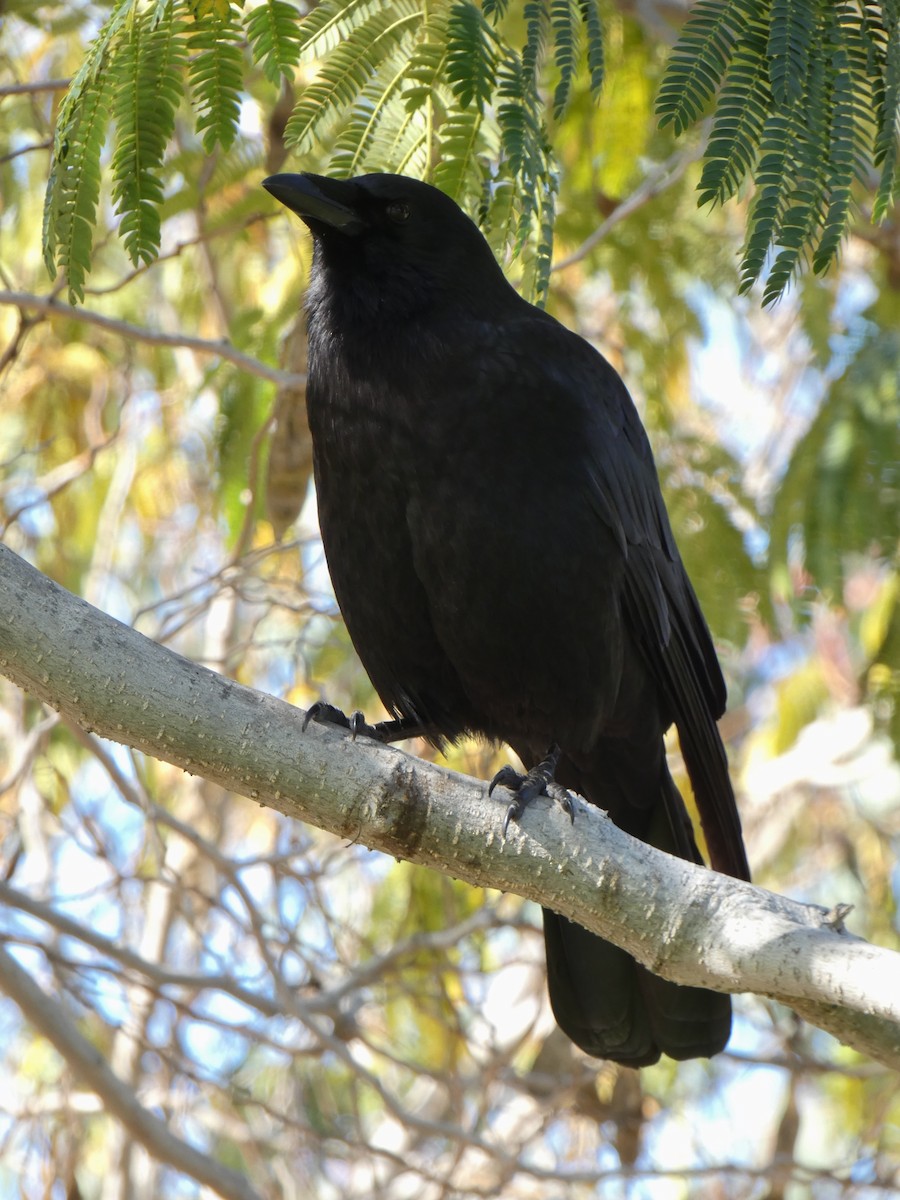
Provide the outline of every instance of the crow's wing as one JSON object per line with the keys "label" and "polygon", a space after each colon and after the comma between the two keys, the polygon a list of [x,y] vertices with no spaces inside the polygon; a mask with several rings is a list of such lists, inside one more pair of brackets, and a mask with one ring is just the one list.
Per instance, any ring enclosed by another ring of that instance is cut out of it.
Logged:
{"label": "crow's wing", "polygon": [[554,352],[542,354],[551,392],[576,394],[586,434],[583,462],[587,466],[593,503],[600,518],[611,528],[625,559],[622,602],[625,620],[661,692],[667,717],[675,723],[713,865],[722,872],[749,880],[749,871],[726,756],[715,722],[725,709],[726,689],[710,633],[678,551],[665,507],[649,442],[627,389],[613,367],[584,340],[545,318],[546,325],[537,338],[561,343]]}

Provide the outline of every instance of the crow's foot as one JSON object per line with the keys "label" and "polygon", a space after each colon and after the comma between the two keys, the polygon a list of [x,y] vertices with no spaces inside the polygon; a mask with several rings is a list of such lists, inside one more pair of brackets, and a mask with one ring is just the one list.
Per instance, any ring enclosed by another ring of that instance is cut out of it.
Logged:
{"label": "crow's foot", "polygon": [[528,805],[536,796],[546,795],[555,800],[574,823],[574,805],[570,793],[555,781],[554,777],[561,751],[558,745],[553,744],[543,760],[523,775],[508,765],[497,772],[490,782],[487,794],[491,795],[496,787],[502,786],[515,793],[515,797],[507,809],[503,824],[503,835],[505,838],[510,821],[518,821]]}
{"label": "crow's foot", "polygon": [[311,705],[304,715],[302,728],[305,732],[310,722],[332,725],[349,732],[354,740],[359,736],[369,737],[386,744],[392,742],[422,735],[427,736],[427,732],[418,720],[406,717],[382,721],[374,725],[367,723],[362,712],[357,709],[348,717],[340,708],[323,701],[318,701]]}
{"label": "crow's foot", "polygon": [[305,732],[310,722],[331,725],[349,731],[353,739],[360,735],[382,740],[379,734],[378,727],[367,723],[362,712],[358,710],[354,711],[349,717],[339,708],[324,701],[319,701],[312,704],[306,712],[303,721],[302,728]]}

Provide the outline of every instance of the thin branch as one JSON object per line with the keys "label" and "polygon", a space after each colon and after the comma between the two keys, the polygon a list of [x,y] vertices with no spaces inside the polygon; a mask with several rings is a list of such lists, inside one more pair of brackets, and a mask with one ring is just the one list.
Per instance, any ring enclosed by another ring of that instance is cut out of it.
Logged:
{"label": "thin branch", "polygon": [[52,148],[52,140],[47,140],[42,142],[29,144],[0,156],[0,165],[7,163],[22,155],[35,151],[44,150],[48,150]]}
{"label": "thin branch", "polygon": [[193,991],[218,991],[232,996],[235,1000],[267,1017],[277,1016],[284,1010],[270,998],[245,988],[232,977],[221,974],[200,974],[188,971],[171,970],[145,958],[99,933],[90,927],[58,910],[48,903],[34,898],[0,880],[0,903],[39,919],[61,934],[91,946],[105,957],[120,964],[129,971],[148,980],[155,987],[178,987]]}
{"label": "thin branch", "polygon": [[71,79],[60,79],[38,80],[0,86],[0,99],[8,96],[39,93],[51,91],[62,91],[68,89]]}
{"label": "thin branch", "polygon": [[181,240],[171,249],[158,255],[149,262],[143,262],[113,283],[105,286],[85,286],[85,295],[100,296],[113,294],[121,290],[149,270],[156,267],[161,263],[180,257],[184,251],[194,248],[204,242],[223,237],[227,237],[246,230],[257,223],[271,221],[273,214],[256,213],[239,221],[222,225],[202,235]]}
{"label": "thin branch", "polygon": [[286,814],[397,857],[427,865],[478,886],[496,887],[536,900],[620,946],[665,979],[726,991],[749,991],[778,999],[806,1018],[883,1063],[900,1068],[900,955],[839,931],[820,908],[796,903],[667,855],[629,837],[593,807],[579,803],[574,829],[551,804],[535,803],[505,840],[500,835],[500,806],[487,797],[484,785],[380,744],[315,727],[302,734],[298,709],[209,671],[156,644],[69,594],[0,544],[0,672],[82,726],[174,764]]}
{"label": "thin branch", "polygon": [[0,986],[20,1008],[26,1020],[48,1040],[71,1066],[82,1083],[100,1097],[107,1112],[113,1114],[140,1144],[154,1157],[193,1178],[227,1200],[260,1200],[259,1194],[238,1173],[226,1168],[173,1134],[165,1123],[139,1103],[133,1091],[109,1069],[100,1051],[81,1034],[60,1003],[47,995],[0,943]]}
{"label": "thin branch", "polygon": [[680,179],[693,162],[697,161],[703,153],[706,141],[705,135],[700,141],[674,153],[667,159],[637,187],[633,193],[621,201],[585,241],[573,252],[552,265],[551,272],[558,272],[583,260],[606,236],[618,224]]}
{"label": "thin branch", "polygon": [[25,311],[36,311],[47,317],[79,321],[97,326],[124,338],[158,346],[189,349],[199,353],[213,355],[231,363],[247,372],[282,386],[305,386],[306,376],[282,371],[245,354],[225,341],[212,341],[181,334],[173,334],[157,331],[106,316],[94,311],[61,303],[45,296],[0,289],[0,303],[14,306]]}

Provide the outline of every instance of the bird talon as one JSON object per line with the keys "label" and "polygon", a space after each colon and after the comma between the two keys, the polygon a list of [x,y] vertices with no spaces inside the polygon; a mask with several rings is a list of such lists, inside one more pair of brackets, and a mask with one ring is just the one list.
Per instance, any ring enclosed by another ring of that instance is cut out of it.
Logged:
{"label": "bird talon", "polygon": [[525,806],[517,796],[508,806],[503,823],[502,830],[502,836],[506,838],[510,821],[518,821],[524,811]]}
{"label": "bird talon", "polygon": [[521,787],[524,777],[511,766],[507,764],[495,773],[489,784],[488,791],[488,796],[491,796],[496,787],[501,786],[507,787],[509,790],[516,791]]}
{"label": "bird talon", "polygon": [[302,732],[306,732],[308,727],[311,722],[319,722],[324,719],[328,719],[325,715],[327,709],[332,707],[321,701],[316,701],[309,707],[304,715],[302,726]]}
{"label": "bird talon", "polygon": [[507,809],[502,828],[503,836],[506,836],[510,822],[520,818],[528,805],[536,796],[545,795],[555,800],[574,824],[575,809],[573,799],[568,790],[555,782],[554,775],[560,755],[559,747],[554,743],[544,759],[529,770],[526,774],[522,774],[509,765],[502,767],[491,779],[488,789],[489,797],[498,786],[504,786],[514,793],[514,799]]}
{"label": "bird talon", "polygon": [[318,701],[313,703],[305,713],[301,729],[305,732],[308,726],[312,722],[334,726],[341,729],[348,730],[354,739],[358,733],[365,732],[367,727],[362,713],[357,710],[349,717],[340,709],[325,701]]}

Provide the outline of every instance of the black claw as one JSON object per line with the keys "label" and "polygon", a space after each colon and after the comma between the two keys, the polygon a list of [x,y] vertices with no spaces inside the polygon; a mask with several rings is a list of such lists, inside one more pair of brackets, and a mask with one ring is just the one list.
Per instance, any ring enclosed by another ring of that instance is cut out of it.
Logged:
{"label": "black claw", "polygon": [[509,790],[516,791],[521,787],[525,777],[518,772],[510,765],[506,765],[497,772],[493,777],[490,782],[487,795],[491,796],[496,787],[501,786],[507,787]]}
{"label": "black claw", "polygon": [[312,704],[305,713],[302,725],[302,731],[305,732],[311,722],[322,723],[330,723],[339,725],[347,720],[343,713],[335,707],[322,701],[317,701]]}
{"label": "black claw", "polygon": [[500,769],[491,780],[488,789],[489,797],[498,786],[504,786],[515,794],[515,799],[508,805],[502,828],[503,836],[506,837],[510,821],[516,821],[521,817],[529,803],[538,795],[547,795],[555,800],[574,824],[575,809],[573,798],[565,788],[555,783],[554,774],[560,755],[559,746],[553,745],[543,760],[523,775],[508,765]]}
{"label": "black claw", "polygon": [[[381,728],[368,724],[361,710],[356,710],[348,717],[340,708],[323,701],[318,701],[311,705],[304,716],[302,728],[305,732],[310,722],[332,725],[349,732],[353,741],[359,736],[370,737],[380,741],[385,741]],[[384,722],[383,728],[388,729],[397,722]]]}
{"label": "black claw", "polygon": [[502,830],[502,836],[506,838],[510,821],[518,821],[524,811],[525,806],[520,801],[517,796],[508,806],[503,823]]}
{"label": "black claw", "polygon": [[332,725],[350,732],[355,737],[357,732],[361,732],[364,725],[364,720],[361,713],[356,711],[349,717],[340,709],[326,701],[319,701],[312,704],[305,714],[303,725],[304,732],[311,722]]}
{"label": "black claw", "polygon": [[351,739],[354,740],[360,735],[373,737],[377,737],[377,733],[375,729],[366,723],[363,713],[359,710],[355,710],[351,715],[348,722],[348,727],[351,734]]}

